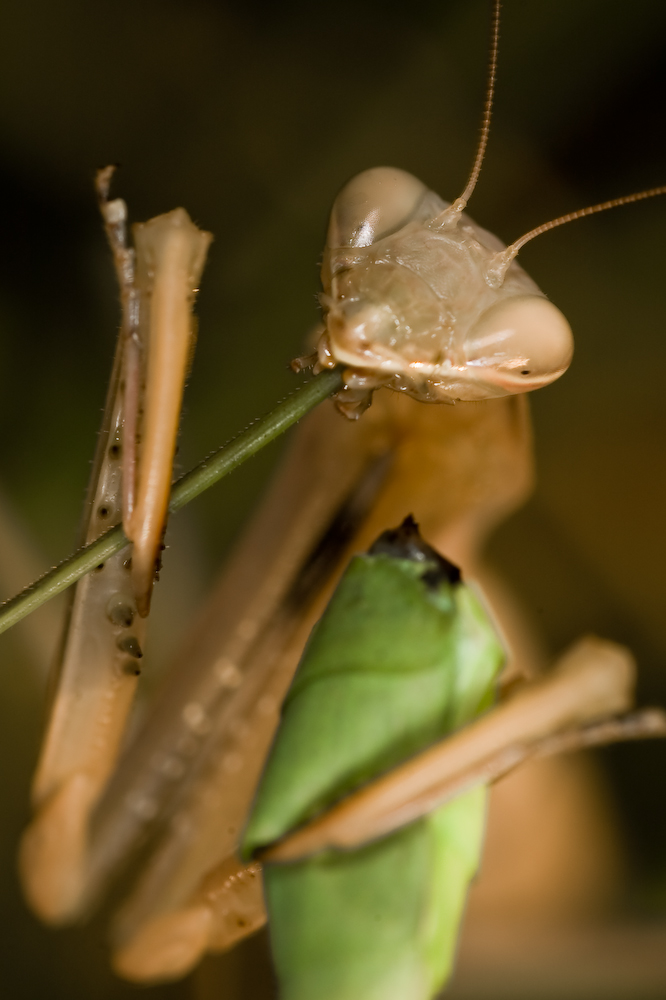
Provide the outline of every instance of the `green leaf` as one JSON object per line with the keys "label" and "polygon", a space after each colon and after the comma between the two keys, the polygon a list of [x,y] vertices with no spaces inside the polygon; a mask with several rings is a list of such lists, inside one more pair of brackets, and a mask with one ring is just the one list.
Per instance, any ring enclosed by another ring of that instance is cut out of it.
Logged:
{"label": "green leaf", "polygon": [[[411,521],[395,533],[385,533],[370,553],[353,559],[319,624],[314,629],[283,710],[283,717],[245,836],[244,850],[247,854],[274,841],[351,791],[473,718],[491,704],[494,680],[504,656],[488,618],[475,593],[459,581],[457,571],[420,540]],[[329,852],[293,865],[267,865],[266,878],[272,945],[284,1000],[429,1000],[450,972],[467,886],[479,863],[485,812],[485,789],[475,789],[426,818],[355,852]]]}

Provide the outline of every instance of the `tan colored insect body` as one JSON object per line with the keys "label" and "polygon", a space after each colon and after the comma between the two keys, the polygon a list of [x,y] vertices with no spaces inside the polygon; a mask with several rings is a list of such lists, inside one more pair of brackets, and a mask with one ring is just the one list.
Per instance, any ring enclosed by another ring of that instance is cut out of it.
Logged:
{"label": "tan colored insect body", "polygon": [[[184,974],[206,949],[230,947],[238,931],[222,934],[204,890],[214,869],[224,873],[237,844],[279,717],[279,708],[312,625],[320,615],[350,554],[367,548],[384,524],[395,523],[406,509],[413,510],[425,530],[472,575],[476,574],[478,546],[489,529],[524,498],[531,483],[531,441],[524,399],[511,398],[458,407],[424,406],[404,396],[382,391],[359,422],[346,422],[326,403],[303,423],[281,472],[232,559],[193,639],[178,657],[180,668],[173,688],[165,694],[103,801],[91,856],[109,869],[163,810],[173,811],[174,788],[191,772],[192,778],[177,794],[177,806],[165,828],[153,858],[118,922],[116,968],[131,979],[146,980]],[[260,896],[252,918],[245,916],[249,928],[264,920]],[[336,526],[347,520],[347,535],[335,537]]]}
{"label": "tan colored insect body", "polygon": [[[48,920],[70,920],[90,908],[137,845],[152,837],[152,859],[115,925],[116,967],[126,977],[142,981],[183,975],[207,949],[225,949],[265,920],[257,866],[241,866],[234,854],[279,716],[279,709],[311,627],[320,614],[350,553],[366,549],[378,534],[413,512],[429,542],[483,583],[478,551],[491,527],[526,498],[532,482],[530,429],[523,393],[558,378],[571,360],[572,342],[568,323],[513,259],[518,243],[508,248],[462,214],[476,179],[487,135],[489,103],[479,155],[464,195],[449,206],[408,173],[387,167],[366,171],[344,187],[333,207],[322,274],[324,325],[317,352],[320,366],[344,365],[345,384],[337,403],[348,415],[358,416],[378,388],[372,408],[357,423],[343,421],[328,402],[302,423],[283,469],[237,548],[213,597],[176,661],[174,675],[105,791],[135,681],[118,654],[128,626],[110,617],[110,597],[145,614],[163,527],[190,331],[190,307],[209,240],[180,210],[148,223],[137,237],[138,281],[131,252],[112,235],[125,306],[124,449],[138,456],[123,469],[123,516],[134,545],[132,591],[127,597],[127,565],[119,558],[109,592],[93,576],[78,586],[66,654],[101,631],[106,675],[98,693],[83,693],[80,726],[70,725],[67,658],[43,760],[68,763],[39,767],[38,818],[25,836],[23,872],[32,904]],[[133,312],[136,290],[151,302],[143,327]],[[84,748],[72,770],[78,751],[56,746],[62,732]],[[76,649],[75,684],[88,670],[84,653]],[[83,631],[76,633],[80,604],[92,593]],[[123,708],[110,717],[122,670]],[[113,504],[117,504],[118,476],[107,463],[101,473],[114,481]],[[143,370],[147,381],[143,417],[139,379]],[[147,364],[141,356],[143,330],[150,346]],[[425,402],[462,402],[455,406],[423,406]],[[513,659],[519,673],[520,639]],[[92,622],[102,607],[107,619]]]}

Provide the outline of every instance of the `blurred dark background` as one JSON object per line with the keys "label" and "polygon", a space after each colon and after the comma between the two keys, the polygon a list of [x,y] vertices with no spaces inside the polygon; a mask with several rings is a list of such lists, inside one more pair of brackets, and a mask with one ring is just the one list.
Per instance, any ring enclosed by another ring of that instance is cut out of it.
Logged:
{"label": "blurred dark background", "polygon": [[[294,381],[286,366],[317,317],[318,266],[330,202],[346,178],[367,167],[389,163],[413,172],[448,199],[461,191],[474,150],[484,88],[489,7],[481,0],[431,0],[404,6],[365,0],[337,7],[301,2],[25,0],[4,6],[0,16],[0,479],[9,519],[33,546],[33,565],[42,570],[68,553],[74,541],[119,321],[115,283],[91,188],[94,169],[113,161],[121,165],[115,187],[138,222],[182,204],[215,237],[199,300],[199,345],[187,392],[178,460],[184,470],[282,397]],[[496,534],[489,556],[517,591],[553,654],[582,632],[593,631],[630,644],[640,661],[642,701],[666,703],[666,637],[663,608],[666,410],[666,284],[663,279],[666,201],[658,199],[564,227],[525,248],[521,263],[569,318],[577,339],[575,363],[563,379],[533,397],[539,481],[534,499]],[[507,242],[542,221],[586,204],[666,182],[666,6],[659,0],[505,0],[498,92],[490,149],[470,214]],[[20,902],[12,858],[23,821],[42,712],[43,678],[17,634],[0,639],[2,786],[0,948],[4,998],[117,998],[136,993],[108,973],[102,922],[82,931],[51,932],[40,927]],[[198,501],[173,524],[154,659],[177,638],[280,452],[277,445]],[[641,921],[666,915],[666,748],[653,745],[609,750],[603,755],[629,861],[626,909]],[[192,979],[146,992],[151,999],[210,995]],[[6,596],[32,574],[5,566]]]}

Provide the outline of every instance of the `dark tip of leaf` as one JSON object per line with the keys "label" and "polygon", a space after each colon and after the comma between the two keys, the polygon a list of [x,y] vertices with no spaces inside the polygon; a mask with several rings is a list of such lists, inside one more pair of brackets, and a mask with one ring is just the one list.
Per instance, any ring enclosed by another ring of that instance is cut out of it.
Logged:
{"label": "dark tip of leaf", "polygon": [[406,559],[421,563],[427,564],[427,568],[422,577],[424,583],[430,588],[435,588],[445,581],[452,584],[460,583],[461,575],[459,568],[442,556],[421,537],[418,524],[410,513],[404,520],[400,526],[382,533],[369,550],[369,555],[385,554],[397,559]]}

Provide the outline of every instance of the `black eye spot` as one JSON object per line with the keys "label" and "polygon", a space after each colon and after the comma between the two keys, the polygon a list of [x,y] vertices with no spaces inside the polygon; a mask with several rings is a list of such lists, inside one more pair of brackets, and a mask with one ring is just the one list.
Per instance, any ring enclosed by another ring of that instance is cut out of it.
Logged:
{"label": "black eye spot", "polygon": [[110,458],[115,459],[119,458],[121,452],[121,448],[119,444],[115,443],[109,447],[108,452]]}
{"label": "black eye spot", "polygon": [[97,572],[101,572],[104,568],[105,564],[101,563],[96,566],[94,571]]}
{"label": "black eye spot", "polygon": [[135,676],[139,676],[141,674],[141,670],[135,660],[128,660],[123,664],[122,669],[124,673]]}
{"label": "black eye spot", "polygon": [[524,370],[522,370],[521,373],[523,375],[528,375],[530,374],[530,370],[526,369]]}
{"label": "black eye spot", "polygon": [[116,645],[120,650],[137,659],[142,658],[143,654],[139,642],[135,636],[126,636],[118,639]]}
{"label": "black eye spot", "polygon": [[123,563],[123,568],[128,571],[130,571],[132,567],[132,559],[130,555]]}
{"label": "black eye spot", "polygon": [[112,512],[111,508],[105,504],[103,504],[98,507],[97,512],[97,516],[102,520],[108,519]]}
{"label": "black eye spot", "polygon": [[109,620],[114,624],[128,629],[132,624],[134,619],[134,609],[128,604],[121,602],[110,606],[108,612]]}

